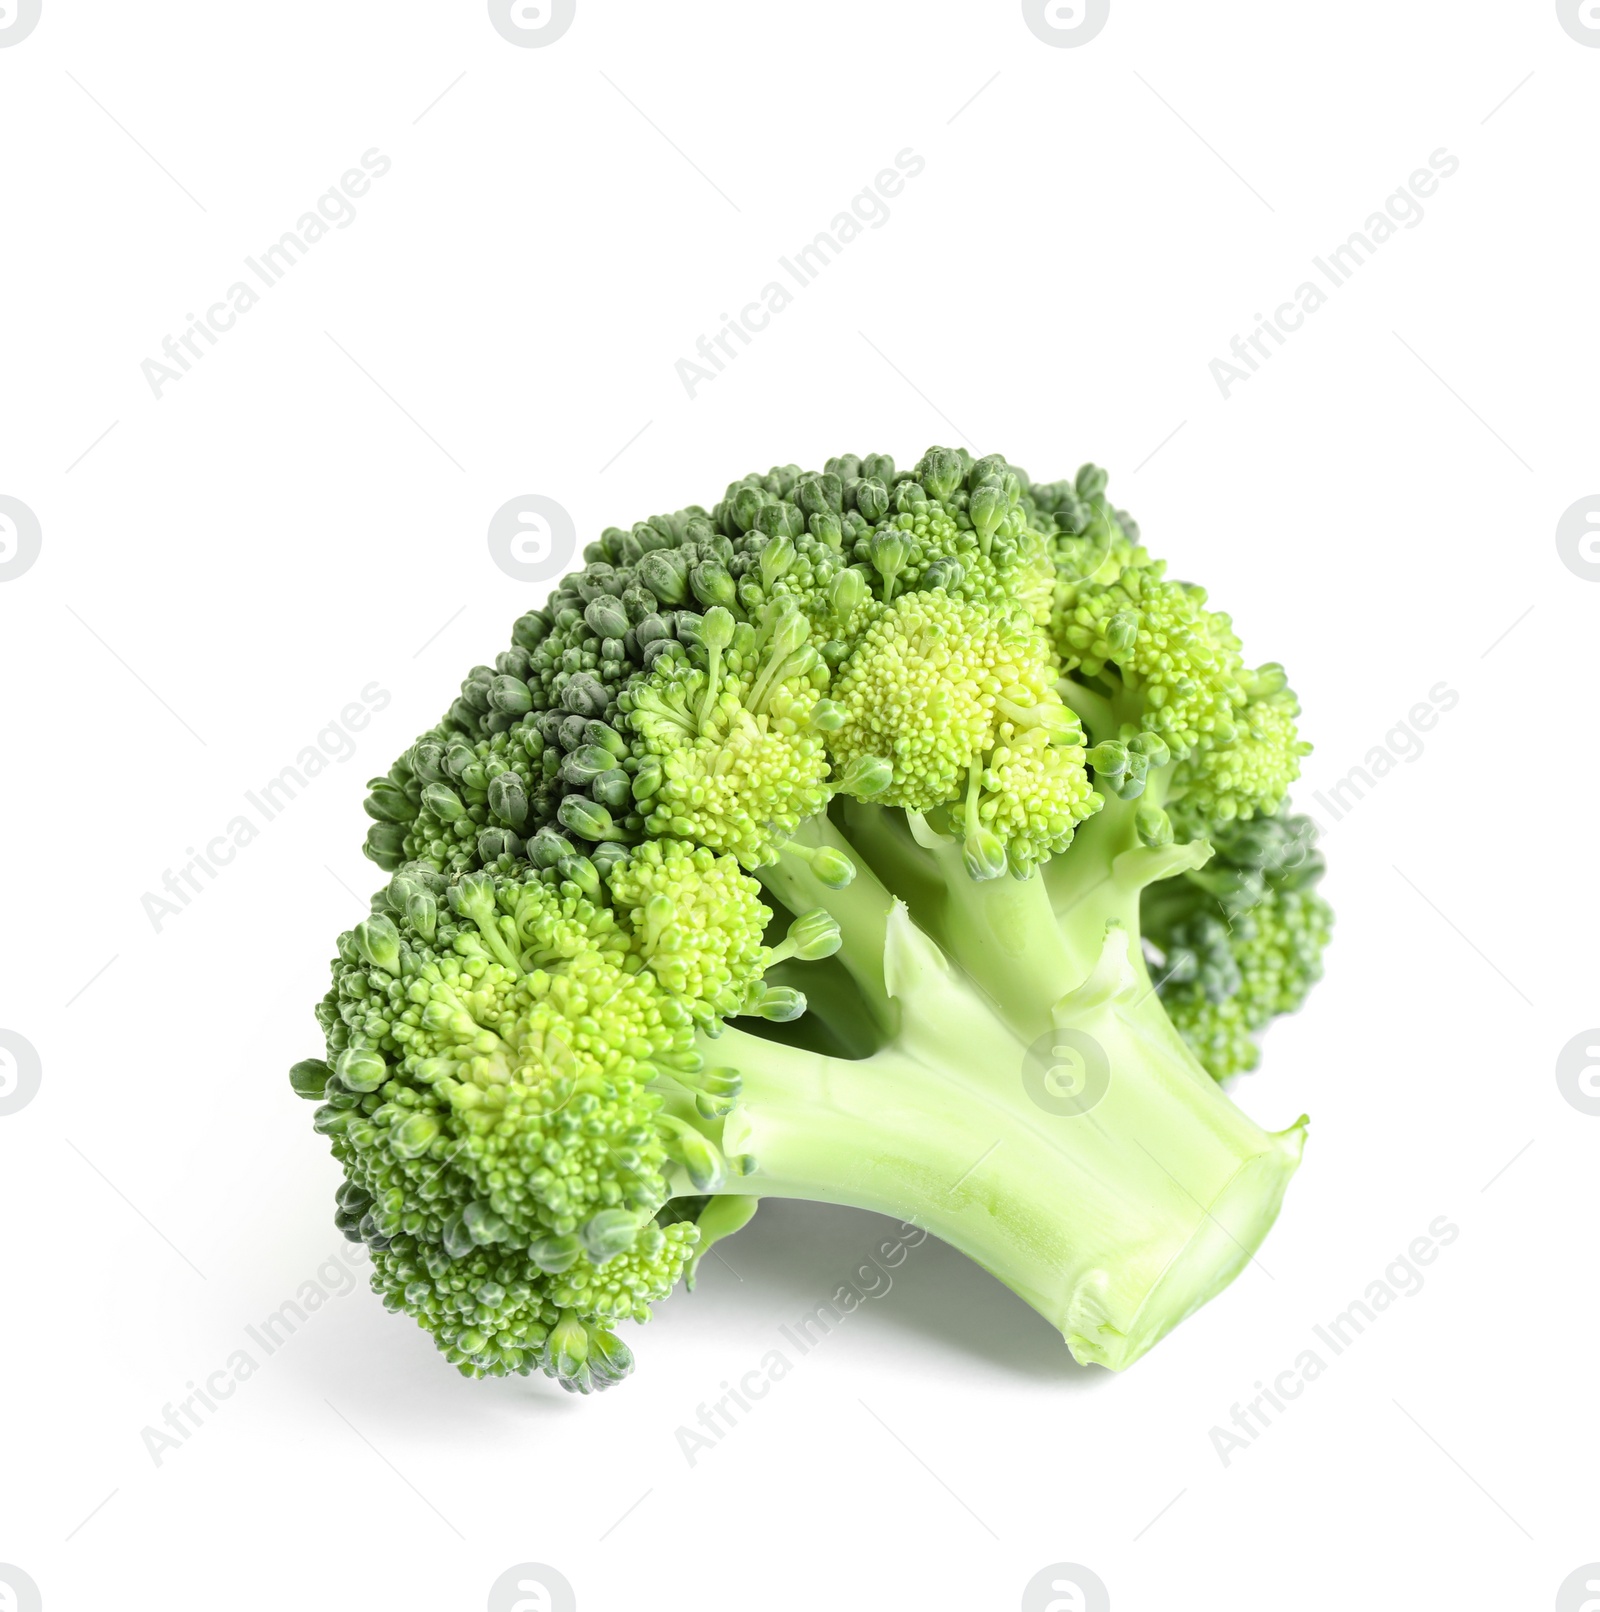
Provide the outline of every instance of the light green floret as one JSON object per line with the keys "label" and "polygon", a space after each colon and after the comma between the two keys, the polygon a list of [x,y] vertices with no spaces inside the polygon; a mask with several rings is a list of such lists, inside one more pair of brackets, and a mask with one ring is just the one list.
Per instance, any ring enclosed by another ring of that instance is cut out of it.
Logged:
{"label": "light green floret", "polygon": [[771,916],[754,881],[705,847],[663,842],[611,865],[609,890],[592,863],[575,855],[514,878],[478,873],[430,886],[416,869],[395,876],[382,911],[346,935],[323,1014],[330,1061],[297,1066],[295,1089],[328,1098],[317,1119],[348,1175],[340,1196],[341,1226],[372,1246],[378,1290],[415,1315],[468,1374],[541,1367],[573,1388],[605,1384],[562,1368],[592,1343],[595,1359],[622,1358],[605,1331],[617,1318],[638,1318],[676,1282],[697,1241],[694,1227],[654,1223],[677,1182],[705,1189],[738,1167],[725,1161],[706,1123],[731,1088],[696,1051],[696,1028],[763,1005],[764,929]]}
{"label": "light green floret", "polygon": [[1104,471],[1085,465],[1074,484],[1043,489],[1059,528],[1051,543],[1057,578],[1050,629],[1064,668],[1062,695],[1085,720],[1095,746],[1089,757],[1098,784],[1128,799],[1152,785],[1151,805],[1184,803],[1190,817],[1216,824],[1278,811],[1308,749],[1295,732],[1298,703],[1276,663],[1247,671],[1229,616],[1209,608],[1204,589],[1167,578],[1165,562],[1151,559],[1131,518],[1106,503]]}
{"label": "light green floret", "polygon": [[1046,636],[1019,610],[996,612],[937,590],[905,595],[877,613],[835,687],[834,700],[844,719],[829,744],[844,792],[879,805],[925,814],[940,807],[968,848],[977,877],[994,877],[1011,867],[1021,873],[1068,844],[1076,825],[1101,805],[1086,773],[1082,726],[1056,693],[1057,665]]}
{"label": "light green floret", "polygon": [[1300,760],[1312,747],[1298,737],[1295,721],[1300,709],[1296,695],[1286,686],[1282,668],[1274,664],[1243,675],[1241,681],[1250,699],[1235,715],[1236,735],[1233,745],[1199,750],[1179,764],[1174,772],[1171,793],[1201,817],[1216,822],[1276,812],[1300,770]]}
{"label": "light green floret", "polygon": [[762,974],[766,956],[760,937],[772,913],[761,901],[760,886],[740,872],[731,857],[715,855],[709,847],[655,840],[639,847],[632,856],[618,863],[610,877],[611,898],[620,916],[631,930],[638,956],[666,989],[679,999],[699,1022],[738,1012],[751,986]]}
{"label": "light green floret", "polygon": [[[980,823],[1006,847],[1009,868],[1021,874],[1066,849],[1078,824],[1100,809],[1104,800],[1094,789],[1085,770],[1086,751],[1081,726],[1045,728],[1038,720],[1006,721],[998,723],[996,742],[975,773],[976,814]],[[1036,717],[1044,702],[1026,715]]]}
{"label": "light green floret", "polygon": [[1092,681],[1111,667],[1122,688],[1142,704],[1141,727],[1156,734],[1180,757],[1201,746],[1227,746],[1238,736],[1238,711],[1246,702],[1238,640],[1226,615],[1206,609],[1206,592],[1197,586],[1165,580],[1163,562],[1124,570],[1115,585],[1085,589],[1066,622],[1061,645],[1064,667]]}
{"label": "light green floret", "polygon": [[823,695],[830,674],[811,638],[811,625],[800,610],[769,608],[760,627],[736,621],[727,609],[716,607],[707,612],[698,630],[707,665],[698,668],[680,656],[661,657],[651,675],[624,694],[622,704],[637,737],[633,794],[649,834],[697,841],[718,851],[729,851],[747,868],[766,862],[802,821],[826,805],[828,764],[821,726],[829,717]]}
{"label": "light green floret", "polygon": [[939,592],[909,594],[877,612],[835,687],[834,702],[844,717],[830,744],[835,767],[844,778],[875,757],[888,761],[891,773],[880,789],[851,791],[871,795],[879,804],[925,811],[954,798],[964,785],[971,762],[989,745],[1000,690],[1018,677],[1015,660],[1032,654],[1024,632],[1006,633],[1007,621]]}

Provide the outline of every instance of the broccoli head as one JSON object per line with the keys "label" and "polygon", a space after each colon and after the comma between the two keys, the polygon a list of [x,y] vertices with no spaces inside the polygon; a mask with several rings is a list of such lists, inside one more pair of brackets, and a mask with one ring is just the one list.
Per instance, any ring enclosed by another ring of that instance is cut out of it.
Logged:
{"label": "broccoli head", "polygon": [[1270,1135],[1234,1107],[1216,1081],[1256,1065],[1260,1030],[1305,999],[1330,933],[1312,827],[1283,804],[1306,748],[1281,666],[1246,667],[1230,619],[1148,553],[1130,516],[1108,504],[1104,471],[1039,485],[1002,458],[934,447],[909,471],[878,454],[744,477],[716,503],[605,531],[546,604],[513,623],[510,646],[469,673],[447,713],[369,787],[367,855],[390,875],[365,919],[339,938],[331,988],[318,1010],[324,1053],[290,1072],[343,1170],[335,1224],[371,1249],[374,1285],[388,1306],[413,1315],[466,1375],[544,1372],[580,1393],[611,1386],[633,1367],[617,1324],[639,1321],[768,1195],[802,1197],[898,1214],[967,1251],[1057,1325],[1077,1359],[1123,1367],[1229,1282],[1270,1227],[1299,1156],[1305,1121]]}

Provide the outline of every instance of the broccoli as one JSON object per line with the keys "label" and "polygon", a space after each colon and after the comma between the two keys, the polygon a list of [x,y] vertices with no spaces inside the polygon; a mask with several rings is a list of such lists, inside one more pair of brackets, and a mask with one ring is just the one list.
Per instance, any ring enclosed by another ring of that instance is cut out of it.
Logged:
{"label": "broccoli", "polygon": [[1275,1220],[1307,1123],[1270,1135],[1233,1105],[1217,1081],[1255,1066],[1259,1031],[1304,1000],[1330,932],[1312,826],[1284,804],[1304,754],[1281,667],[1247,668],[1229,618],[1150,555],[1096,467],[1040,485],[1002,458],[934,447],[908,472],[880,454],[744,477],[717,502],[605,531],[543,607],[520,616],[493,664],[473,667],[446,715],[370,785],[366,855],[390,876],[365,920],[339,938],[331,988],[317,1011],[326,1051],[290,1072],[344,1171],[335,1224],[369,1247],[378,1294],[418,1321],[466,1376],[542,1371],[579,1393],[610,1387],[633,1368],[617,1324],[639,1321],[768,1195],[880,1210],[925,1227],[971,1256],[1047,1317],[1079,1361],[1123,1368],[1237,1275]]}

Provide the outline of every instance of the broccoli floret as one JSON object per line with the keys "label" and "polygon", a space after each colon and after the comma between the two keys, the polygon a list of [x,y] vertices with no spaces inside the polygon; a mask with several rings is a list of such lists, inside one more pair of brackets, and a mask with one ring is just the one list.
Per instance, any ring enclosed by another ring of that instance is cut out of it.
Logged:
{"label": "broccoli floret", "polygon": [[[660,655],[652,671],[621,695],[620,705],[636,737],[628,758],[634,770],[620,772],[618,805],[631,806],[647,835],[670,835],[734,853],[747,868],[765,863],[801,822],[827,806],[829,762],[822,730],[831,709],[821,695],[828,675],[805,616],[797,607],[765,607],[759,629],[715,605],[695,629],[705,663],[703,670],[680,655]],[[574,813],[596,822],[604,807],[578,798],[562,804],[562,822],[591,838],[597,838]],[[615,766],[617,759],[607,752],[593,760]]]}
{"label": "broccoli floret", "polygon": [[1051,1319],[1079,1360],[1124,1367],[1235,1275],[1271,1225],[1304,1140],[1305,1119],[1271,1135],[1235,1108],[1216,1082],[1255,1065],[1260,1028],[1299,1006],[1318,973],[1330,926],[1310,824],[1282,806],[1305,749],[1282,668],[1247,669],[1229,619],[1149,555],[1133,518],[1108,504],[1103,470],[1040,485],[1003,458],[935,447],[907,472],[883,455],[841,455],[816,473],[785,465],[731,484],[720,502],[606,531],[543,608],[523,615],[493,665],[474,667],[444,718],[370,786],[367,854],[391,875],[365,921],[340,937],[332,987],[318,1011],[326,1048],[291,1071],[344,1171],[335,1224],[372,1250],[375,1286],[389,1307],[412,1314],[468,1376],[542,1370],[576,1392],[610,1387],[633,1367],[616,1325],[639,1320],[767,1195],[801,1197],[895,1213],[964,1249]]}
{"label": "broccoli floret", "polygon": [[[372,1247],[379,1292],[428,1326],[451,1359],[472,1375],[530,1369],[536,1362],[567,1383],[566,1358],[585,1362],[580,1330],[599,1348],[616,1318],[646,1319],[649,1303],[672,1289],[696,1243],[693,1225],[655,1225],[674,1170],[705,1188],[735,1171],[701,1129],[678,1114],[736,1091],[736,1083],[706,1073],[695,1031],[761,1003],[767,954],[761,935],[771,916],[756,882],[707,848],[653,841],[602,880],[593,864],[550,836],[532,846],[539,861],[515,877],[475,872],[444,888],[423,869],[396,874],[366,921],[341,938],[333,988],[321,1011],[329,1049],[317,1122],[346,1171],[337,1224]],[[296,1086],[314,1088],[318,1070],[299,1065]]]}
{"label": "broccoli floret", "polygon": [[1322,953],[1331,935],[1332,910],[1314,888],[1324,868],[1310,819],[1284,813],[1247,822],[1229,821],[1212,827],[1213,859],[1204,866],[1149,887],[1140,910],[1145,939],[1156,952],[1152,965],[1169,1016],[1209,1073],[1218,1079],[1254,1069],[1259,1061],[1258,1033],[1275,1017],[1296,1011],[1322,973]]}

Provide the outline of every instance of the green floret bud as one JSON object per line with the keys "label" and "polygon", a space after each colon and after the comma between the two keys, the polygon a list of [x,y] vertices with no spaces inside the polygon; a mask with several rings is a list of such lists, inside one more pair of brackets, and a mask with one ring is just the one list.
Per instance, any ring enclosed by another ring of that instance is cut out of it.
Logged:
{"label": "green floret bud", "polygon": [[838,784],[842,792],[858,799],[871,799],[882,795],[894,781],[895,764],[886,758],[870,754],[851,756],[838,771]]}
{"label": "green floret bud", "polygon": [[594,1264],[599,1265],[625,1252],[633,1246],[640,1229],[638,1217],[627,1210],[610,1209],[599,1212],[586,1221],[579,1234],[584,1252]]}
{"label": "green floret bud", "polygon": [[544,1274],[558,1275],[565,1273],[575,1265],[584,1252],[583,1245],[576,1236],[568,1235],[536,1237],[528,1246],[527,1253],[530,1262]]}
{"label": "green floret bud", "polygon": [[391,920],[378,916],[356,926],[353,932],[356,944],[364,959],[388,973],[397,973],[399,968],[399,934]]}
{"label": "green floret bud", "polygon": [[[857,866],[842,851],[832,846],[811,847],[792,840],[783,849],[784,853],[806,863],[812,875],[820,885],[829,890],[843,890],[856,878]],[[865,797],[872,792],[857,789],[846,792]],[[892,773],[886,770],[884,788]]]}
{"label": "green floret bud", "polygon": [[581,795],[569,795],[562,800],[558,813],[558,820],[564,828],[584,840],[600,842],[625,839],[625,834],[605,807]]}
{"label": "green floret bud", "polygon": [[1007,855],[1005,845],[994,833],[980,825],[972,829],[963,839],[963,856],[968,875],[978,881],[999,878],[1007,872]]}
{"label": "green floret bud", "polygon": [[551,1333],[546,1349],[546,1366],[550,1374],[564,1383],[576,1379],[583,1370],[589,1353],[589,1333],[576,1315],[568,1313],[562,1316]]}
{"label": "green floret bud", "polygon": [[718,562],[706,562],[695,567],[690,575],[690,584],[696,599],[707,608],[737,608],[737,587],[725,567]]}
{"label": "green floret bud", "polygon": [[291,1087],[298,1097],[319,1101],[325,1097],[329,1080],[333,1078],[332,1071],[326,1061],[319,1059],[306,1059],[296,1063],[290,1070]]}
{"label": "green floret bud", "polygon": [[876,534],[871,540],[870,549],[872,562],[882,580],[882,596],[886,604],[892,600],[895,582],[904,568],[911,551],[911,544],[899,530],[891,529]]}
{"label": "green floret bud", "polygon": [[983,549],[987,554],[994,535],[1010,508],[1010,502],[1003,487],[986,485],[976,489],[969,502],[968,513]]}
{"label": "green floret bud", "polygon": [[1135,828],[1141,843],[1151,849],[1173,844],[1175,837],[1173,827],[1168,814],[1159,807],[1146,804],[1140,806],[1135,814]]}
{"label": "green floret bud", "polygon": [[807,999],[803,992],[789,987],[776,986],[757,989],[747,997],[741,1011],[746,1014],[759,1017],[775,1023],[786,1023],[800,1018],[807,1011]]}
{"label": "green floret bud", "polygon": [[797,918],[791,926],[783,943],[769,952],[769,963],[792,959],[803,961],[816,961],[836,954],[842,943],[842,933],[838,921],[824,909],[817,908]]}
{"label": "green floret bud", "polygon": [[705,1119],[723,1118],[735,1108],[742,1085],[742,1079],[737,1070],[725,1067],[692,1072],[674,1071],[673,1076],[676,1081],[693,1092],[696,1111]]}
{"label": "green floret bud", "polygon": [[865,579],[859,570],[847,569],[838,573],[830,587],[828,595],[828,608],[830,616],[839,622],[848,624],[857,612],[867,601],[869,592]]}
{"label": "green floret bud", "polygon": [[722,1183],[726,1170],[725,1160],[716,1145],[695,1126],[669,1115],[662,1122],[668,1133],[666,1148],[669,1156],[684,1168],[691,1183],[698,1191],[708,1191]]}
{"label": "green floret bud", "polygon": [[438,1115],[430,1113],[417,1113],[404,1120],[392,1130],[389,1144],[397,1156],[406,1159],[417,1159],[427,1152],[443,1130]]}
{"label": "green floret bud", "polygon": [[409,821],[415,812],[411,802],[401,789],[385,778],[371,780],[368,787],[372,792],[364,803],[364,808],[370,816],[380,822],[403,823]]}
{"label": "green floret bud", "polygon": [[890,497],[888,489],[880,479],[872,476],[865,476],[854,485],[854,507],[867,522],[874,523],[883,519],[888,513],[890,506]]}
{"label": "green floret bud", "polygon": [[442,822],[451,823],[462,817],[466,811],[465,805],[453,789],[446,783],[429,784],[422,792],[422,804]]}
{"label": "green floret bud", "polygon": [[[631,1373],[635,1364],[633,1354],[613,1333],[602,1327],[591,1327],[587,1362],[589,1391],[599,1391],[615,1385]],[[563,1380],[563,1386],[582,1392],[584,1388],[581,1382],[568,1383]]]}
{"label": "green floret bud", "polygon": [[404,859],[407,836],[401,825],[388,823],[376,823],[369,829],[363,845],[364,855],[386,871],[391,871],[401,865]]}
{"label": "green floret bud", "polygon": [[966,468],[959,453],[945,448],[932,448],[915,467],[918,478],[932,498],[945,502],[962,482]]}
{"label": "green floret bud", "polygon": [[388,1077],[388,1069],[381,1055],[371,1050],[350,1048],[339,1054],[334,1065],[335,1075],[348,1090],[361,1093],[375,1091]]}

